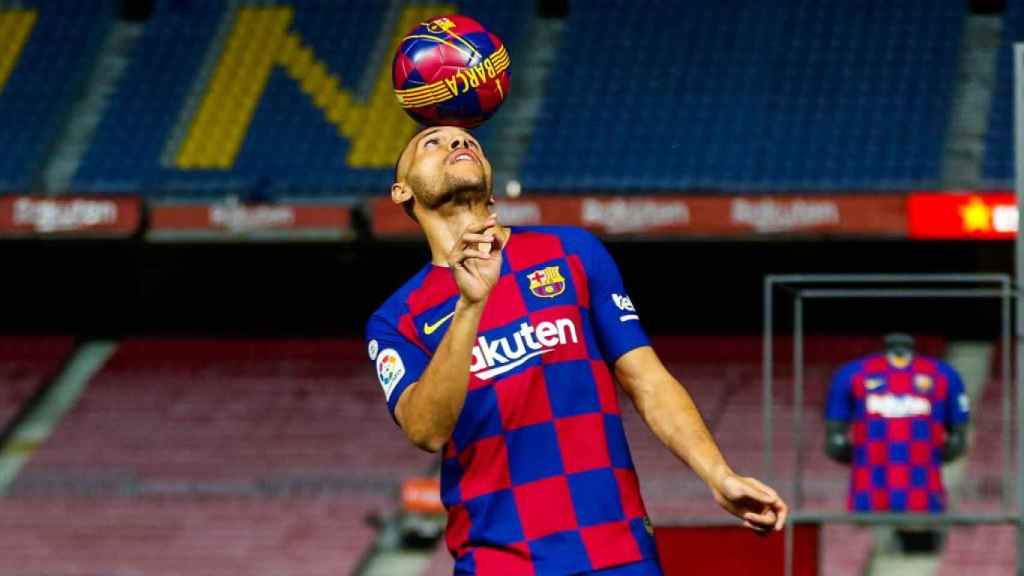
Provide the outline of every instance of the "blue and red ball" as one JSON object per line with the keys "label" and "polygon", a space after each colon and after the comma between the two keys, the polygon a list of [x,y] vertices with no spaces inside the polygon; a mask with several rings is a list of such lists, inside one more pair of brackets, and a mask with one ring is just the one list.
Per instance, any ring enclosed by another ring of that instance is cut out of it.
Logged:
{"label": "blue and red ball", "polygon": [[415,120],[425,125],[450,125],[468,128],[478,126],[491,117],[509,93],[509,59],[507,51],[499,38],[485,29],[479,22],[464,16],[450,15],[433,18],[419,25],[403,38],[396,52],[393,64],[393,81],[396,96],[404,110]]}

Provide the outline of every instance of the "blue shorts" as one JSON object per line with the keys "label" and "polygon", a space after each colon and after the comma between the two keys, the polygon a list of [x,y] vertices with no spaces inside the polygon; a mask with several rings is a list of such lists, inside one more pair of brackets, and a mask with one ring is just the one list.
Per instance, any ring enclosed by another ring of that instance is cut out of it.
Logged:
{"label": "blue shorts", "polygon": [[608,568],[591,572],[591,576],[662,576],[662,572],[658,563],[656,560],[650,559],[641,562],[618,566]]}

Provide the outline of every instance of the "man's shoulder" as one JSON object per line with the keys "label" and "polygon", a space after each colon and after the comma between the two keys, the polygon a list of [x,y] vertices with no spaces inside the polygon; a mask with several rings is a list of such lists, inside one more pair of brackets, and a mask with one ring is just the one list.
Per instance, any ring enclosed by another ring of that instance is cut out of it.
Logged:
{"label": "man's shoulder", "polygon": [[405,314],[408,309],[408,301],[413,292],[422,287],[432,267],[429,263],[411,277],[385,300],[371,315],[368,321],[368,327],[381,323],[395,327],[398,323],[401,316]]}
{"label": "man's shoulder", "polygon": [[536,234],[557,237],[567,252],[580,252],[588,250],[600,242],[596,235],[582,227],[572,226],[538,225],[534,226],[512,226],[513,234]]}
{"label": "man's shoulder", "polygon": [[596,236],[591,232],[579,226],[557,225],[524,225],[520,226],[512,226],[513,233],[533,233],[554,235],[562,238],[579,239],[577,238],[596,239]]}

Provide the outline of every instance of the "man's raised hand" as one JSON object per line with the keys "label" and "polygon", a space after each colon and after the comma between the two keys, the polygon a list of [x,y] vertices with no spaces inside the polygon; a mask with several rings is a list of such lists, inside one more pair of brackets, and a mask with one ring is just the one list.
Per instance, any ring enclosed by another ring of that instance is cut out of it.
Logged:
{"label": "man's raised hand", "polygon": [[496,216],[492,214],[485,221],[467,226],[448,256],[447,261],[452,270],[458,287],[463,300],[475,304],[484,302],[500,277],[502,259],[501,250],[502,246]]}

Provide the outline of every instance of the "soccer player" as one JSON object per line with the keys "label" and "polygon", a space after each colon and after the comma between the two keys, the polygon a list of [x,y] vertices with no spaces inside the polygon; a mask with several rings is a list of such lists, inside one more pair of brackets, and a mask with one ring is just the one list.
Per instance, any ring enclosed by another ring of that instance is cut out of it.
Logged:
{"label": "soccer player", "polygon": [[913,354],[913,337],[895,332],[885,337],[885,352],[858,359],[843,365],[833,376],[826,411],[826,450],[834,460],[852,464],[848,508],[857,512],[943,512],[947,503],[941,476],[941,465],[960,456],[965,451],[969,404],[962,381],[955,369],[940,360]]}
{"label": "soccer player", "polygon": [[520,574],[599,574],[603,576],[660,575],[653,539],[623,429],[612,372],[656,436],[707,483],[716,502],[758,533],[782,529],[788,509],[775,491],[755,479],[738,475],[726,463],[686,390],[665,368],[651,347],[612,257],[592,234],[572,227],[502,227],[492,213],[491,167],[478,142],[468,132],[456,127],[429,127],[414,136],[398,159],[390,197],[423,227],[432,260],[374,312],[367,325],[368,349],[392,415],[412,443],[425,450],[442,452],[442,499],[449,515],[446,539],[458,574],[514,576]]}

